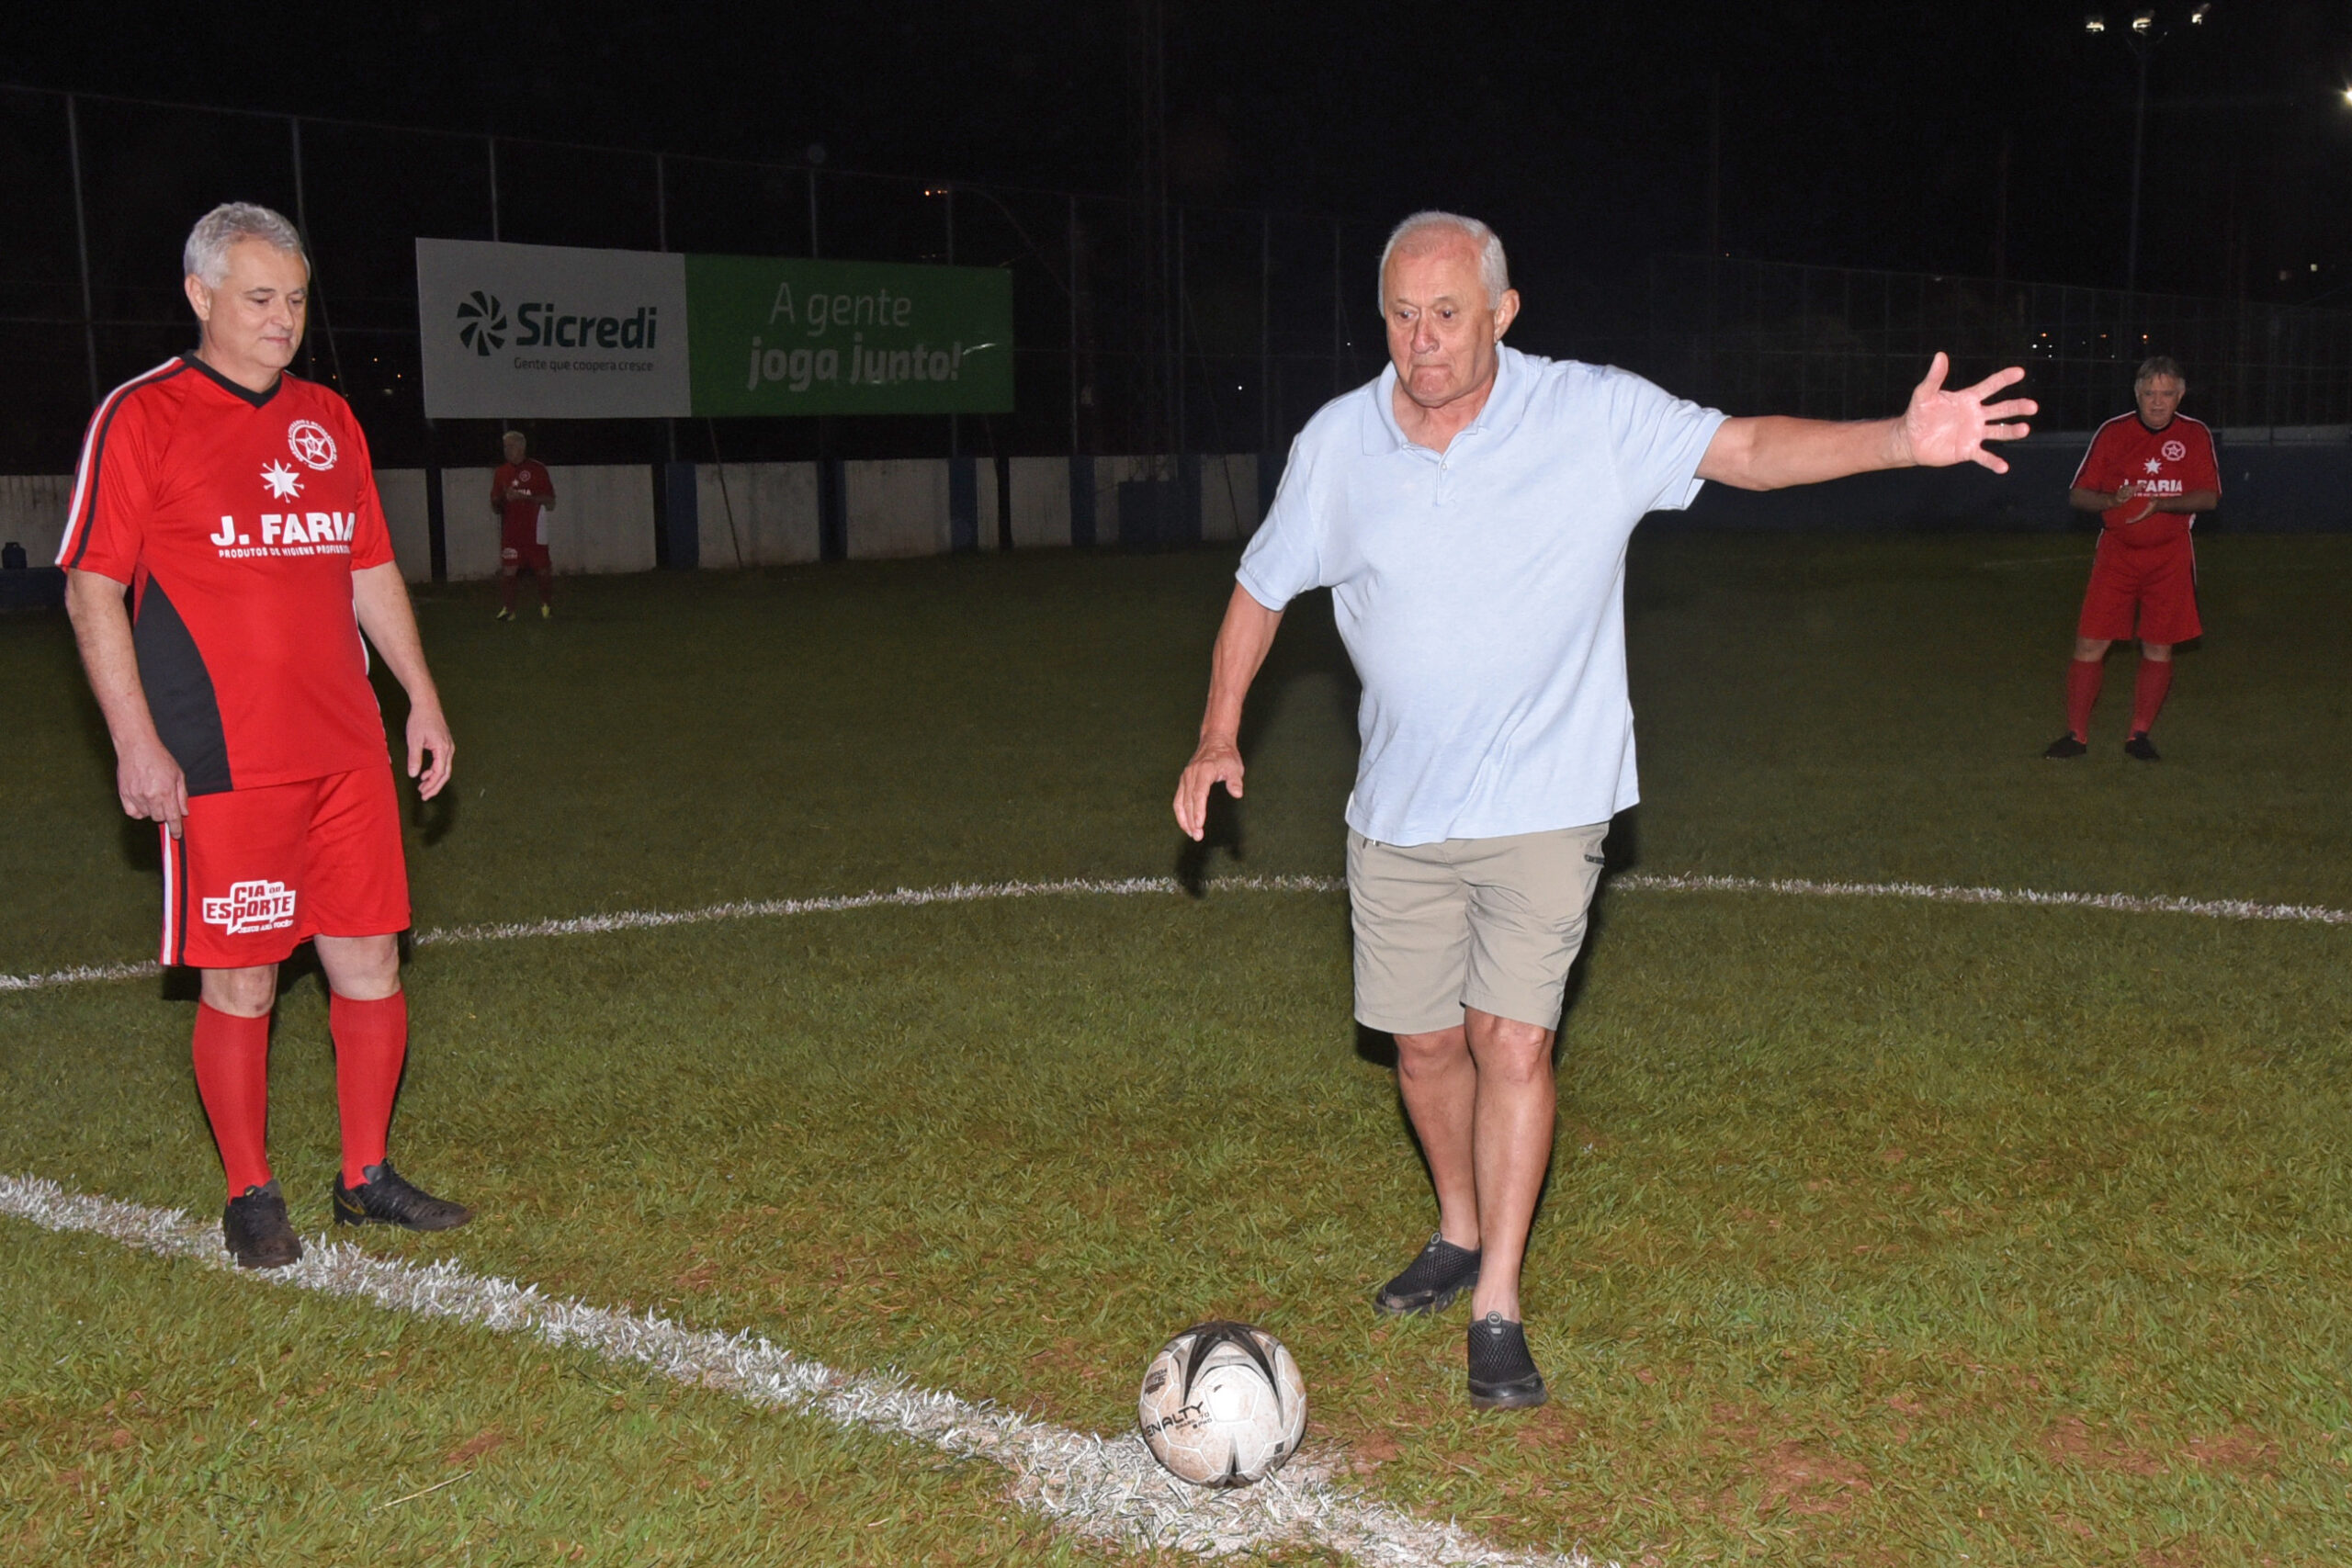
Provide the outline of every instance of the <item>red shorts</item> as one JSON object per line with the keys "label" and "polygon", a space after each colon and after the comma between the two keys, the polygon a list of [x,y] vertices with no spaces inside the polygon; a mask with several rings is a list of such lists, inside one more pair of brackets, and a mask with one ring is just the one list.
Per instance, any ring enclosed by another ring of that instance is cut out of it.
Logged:
{"label": "red shorts", "polygon": [[509,528],[503,529],[501,554],[502,570],[507,571],[529,569],[543,577],[550,574],[551,567],[548,547],[537,538],[536,527],[528,529]]}
{"label": "red shorts", "polygon": [[2186,641],[2202,634],[2196,599],[2194,545],[2186,537],[2157,547],[2120,546],[2102,534],[2078,624],[2079,637],[2110,641],[2138,638],[2144,642],[2168,645]]}
{"label": "red shorts", "polygon": [[243,968],[279,963],[314,934],[353,938],[399,932],[411,921],[396,788],[389,763],[292,784],[192,796],[180,840],[164,831],[164,908],[161,963],[205,968]]}

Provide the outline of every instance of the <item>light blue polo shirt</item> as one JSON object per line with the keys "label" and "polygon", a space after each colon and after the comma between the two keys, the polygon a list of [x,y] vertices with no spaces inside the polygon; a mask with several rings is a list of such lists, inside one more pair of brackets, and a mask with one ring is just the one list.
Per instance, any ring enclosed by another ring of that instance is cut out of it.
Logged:
{"label": "light blue polo shirt", "polygon": [[1623,592],[1630,532],[1647,511],[1687,508],[1702,487],[1695,471],[1724,414],[1673,397],[1628,371],[1521,354],[1504,345],[1495,387],[1478,418],[1441,454],[1408,441],[1394,415],[1395,368],[1321,408],[1295,442],[1276,496],[1238,569],[1239,585],[1270,610],[1315,587],[1332,588],[1337,624],[1362,682],[1359,768],[1345,819],[1366,838],[1399,847],[1601,823],[1639,798],[1623,636]]}

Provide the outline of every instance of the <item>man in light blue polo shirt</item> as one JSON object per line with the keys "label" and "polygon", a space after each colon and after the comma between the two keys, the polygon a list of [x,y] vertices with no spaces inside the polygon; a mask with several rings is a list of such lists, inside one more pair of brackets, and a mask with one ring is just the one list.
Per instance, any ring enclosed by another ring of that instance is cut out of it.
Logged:
{"label": "man in light blue polo shirt", "polygon": [[1182,829],[1201,840],[1211,786],[1244,792],[1237,739],[1243,700],[1292,597],[1330,586],[1338,626],[1363,682],[1360,766],[1347,808],[1357,1019],[1396,1038],[1401,1094],[1433,1174],[1440,1229],[1419,1257],[1375,1296],[1388,1313],[1438,1311],[1469,1289],[1468,1393],[1480,1409],[1539,1405],[1546,1395],[1520,1321],[1520,1265],[1552,1145],[1555,1102],[1552,1050],[1566,976],[1581,942],[1610,818],[1638,798],[1622,612],[1630,531],[1645,512],[1687,507],[1706,479],[1762,491],[1888,468],[1973,462],[2007,471],[1984,443],[2024,435],[2030,400],[1986,401],[2024,375],[2008,368],[1965,390],[1945,390],[1946,357],[1939,353],[1901,418],[1856,423],[1727,416],[1675,398],[1629,372],[1518,354],[1501,342],[1519,309],[1498,239],[1476,220],[1423,211],[1399,224],[1381,259],[1381,301],[1392,365],[1374,381],[1324,406],[1297,438],[1272,509],[1246,552],[1215,651],[1206,716],[1173,805]]}

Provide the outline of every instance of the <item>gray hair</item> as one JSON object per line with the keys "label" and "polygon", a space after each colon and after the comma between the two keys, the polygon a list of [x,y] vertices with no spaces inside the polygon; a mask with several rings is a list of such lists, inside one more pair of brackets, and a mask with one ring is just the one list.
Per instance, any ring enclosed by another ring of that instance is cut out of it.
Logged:
{"label": "gray hair", "polygon": [[1388,307],[1385,292],[1387,267],[1394,254],[1417,236],[1431,230],[1448,230],[1465,236],[1478,247],[1478,270],[1491,307],[1498,305],[1510,288],[1506,255],[1500,240],[1487,225],[1476,219],[1431,209],[1411,214],[1395,228],[1383,249],[1379,263],[1380,312],[1385,317]]}
{"label": "gray hair", "polygon": [[2187,382],[2178,364],[2171,355],[2158,355],[2145,359],[2136,370],[2133,384],[2135,391],[2160,378],[2172,379],[2181,384],[2185,392]]}
{"label": "gray hair", "polygon": [[191,230],[184,247],[184,271],[202,280],[208,288],[219,288],[227,277],[228,252],[234,243],[245,239],[259,239],[278,251],[300,256],[307,269],[310,263],[298,230],[285,217],[268,208],[248,203],[223,203],[203,216]]}

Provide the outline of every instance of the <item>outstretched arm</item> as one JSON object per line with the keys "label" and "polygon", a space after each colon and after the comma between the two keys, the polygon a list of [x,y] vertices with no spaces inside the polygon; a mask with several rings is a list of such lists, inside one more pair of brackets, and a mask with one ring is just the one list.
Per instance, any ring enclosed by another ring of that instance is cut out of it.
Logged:
{"label": "outstretched arm", "polygon": [[1847,423],[1770,416],[1730,419],[1718,428],[1697,470],[1699,478],[1747,490],[1770,490],[1817,482],[1861,472],[1915,466],[1942,467],[1973,460],[1996,472],[2006,472],[2008,465],[1984,444],[2023,436],[2030,429],[2021,420],[2038,411],[2035,402],[2021,398],[1994,404],[1987,400],[2023,378],[2024,370],[2011,367],[1963,390],[1945,389],[1950,360],[1939,351],[1902,417],[1879,421]]}
{"label": "outstretched arm", "polygon": [[1204,839],[1207,802],[1212,785],[1221,782],[1235,798],[1242,796],[1244,767],[1238,747],[1238,731],[1246,694],[1272,643],[1283,613],[1266,608],[1238,585],[1233,593],[1213,652],[1211,688],[1195,752],[1181,776],[1174,802],[1175,818],[1182,830],[1195,841]]}

